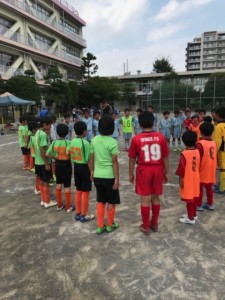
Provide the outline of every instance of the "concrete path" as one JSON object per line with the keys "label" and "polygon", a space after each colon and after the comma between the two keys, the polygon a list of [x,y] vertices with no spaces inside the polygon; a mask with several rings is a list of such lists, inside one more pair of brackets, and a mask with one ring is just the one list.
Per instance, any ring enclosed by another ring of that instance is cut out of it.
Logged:
{"label": "concrete path", "polygon": [[[215,212],[205,211],[199,214],[199,220],[195,226],[181,224],[177,221],[181,214],[185,212],[185,206],[179,199],[177,178],[174,174],[179,158],[179,153],[171,153],[170,158],[171,174],[170,183],[165,186],[165,193],[162,199],[162,206],[159,232],[146,236],[141,233],[138,228],[140,224],[139,202],[133,188],[128,181],[128,164],[127,153],[122,152],[119,156],[121,184],[120,190],[122,204],[117,208],[116,219],[120,224],[120,229],[110,234],[105,233],[99,236],[95,234],[96,220],[83,224],[73,221],[74,213],[67,215],[64,211],[58,212],[55,208],[45,209],[41,208],[39,196],[34,196],[34,174],[21,170],[21,156],[16,134],[0,136],[0,199],[1,203],[0,222],[1,261],[0,270],[0,299],[30,300],[37,299],[47,299],[55,300],[68,299],[81,300],[85,299],[94,300],[113,299],[126,300],[131,299],[138,300],[147,299],[156,300],[189,299],[217,300],[225,299],[225,196],[215,195],[216,208]],[[95,190],[93,186],[90,204],[90,212],[95,213]]]}

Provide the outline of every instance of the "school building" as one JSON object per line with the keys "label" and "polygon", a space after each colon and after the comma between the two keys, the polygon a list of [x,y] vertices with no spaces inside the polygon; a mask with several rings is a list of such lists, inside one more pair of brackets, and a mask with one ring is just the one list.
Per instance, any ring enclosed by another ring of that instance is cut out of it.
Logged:
{"label": "school building", "polygon": [[4,81],[15,75],[23,75],[26,70],[33,70],[36,81],[40,84],[44,83],[44,77],[47,73],[48,65],[57,65],[65,80],[76,80],[82,63],[83,51],[86,47],[86,42],[83,36],[83,28],[85,25],[85,21],[81,19],[77,11],[64,0],[0,0],[0,75]]}

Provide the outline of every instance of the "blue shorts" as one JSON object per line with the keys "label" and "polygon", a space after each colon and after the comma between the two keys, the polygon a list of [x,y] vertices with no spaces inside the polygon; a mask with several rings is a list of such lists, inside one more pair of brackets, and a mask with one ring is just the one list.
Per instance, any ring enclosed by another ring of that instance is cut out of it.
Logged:
{"label": "blue shorts", "polygon": [[85,138],[88,142],[91,142],[93,136],[92,135],[92,131],[90,130],[86,132],[88,133],[87,134]]}
{"label": "blue shorts", "polygon": [[171,134],[170,129],[168,128],[162,128],[161,134],[162,133],[166,139],[170,138]]}
{"label": "blue shorts", "polygon": [[132,133],[123,133],[123,138],[129,140],[132,138]]}
{"label": "blue shorts", "polygon": [[180,138],[181,136],[181,129],[179,128],[174,128],[173,137],[174,138]]}

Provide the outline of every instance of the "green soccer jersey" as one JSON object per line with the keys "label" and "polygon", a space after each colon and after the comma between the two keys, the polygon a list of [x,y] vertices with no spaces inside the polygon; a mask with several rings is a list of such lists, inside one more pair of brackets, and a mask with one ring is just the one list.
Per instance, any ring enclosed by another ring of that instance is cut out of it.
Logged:
{"label": "green soccer jersey", "polygon": [[57,160],[69,160],[70,158],[69,152],[70,148],[70,141],[68,140],[62,139],[58,139],[54,141],[53,141],[48,150],[46,154],[50,154],[52,156]]}
{"label": "green soccer jersey", "polygon": [[34,147],[35,139],[34,135],[32,135],[31,134],[29,143],[30,153],[32,157],[35,157],[35,151]]}
{"label": "green soccer jersey", "polygon": [[71,141],[70,148],[70,153],[71,161],[74,163],[78,163],[87,164],[89,160],[90,156],[90,144],[88,141],[81,138],[76,137]]}
{"label": "green soccer jersey", "polygon": [[97,178],[107,178],[105,179],[115,178],[114,172],[113,168],[112,155],[118,155],[118,143],[115,139],[110,136],[104,136],[101,135],[94,137],[91,142],[91,151],[94,155],[94,177]]}
{"label": "green soccer jersey", "polygon": [[134,120],[132,116],[129,116],[127,119],[124,115],[121,119],[122,122],[121,122],[123,126],[123,132],[126,133],[132,133],[133,129],[132,125]]}
{"label": "green soccer jersey", "polygon": [[28,130],[26,125],[20,125],[18,130],[19,136],[19,145],[20,147],[24,147],[26,145],[25,138],[27,136],[27,132]]}
{"label": "green soccer jersey", "polygon": [[[41,155],[40,148],[40,147],[44,147],[44,150],[47,151],[48,147],[48,139],[47,135],[43,130],[39,129],[36,133],[34,137],[34,141],[35,157],[35,164],[38,165],[44,165],[45,163],[45,162]],[[48,160],[49,164],[51,161],[51,160],[49,157]]]}

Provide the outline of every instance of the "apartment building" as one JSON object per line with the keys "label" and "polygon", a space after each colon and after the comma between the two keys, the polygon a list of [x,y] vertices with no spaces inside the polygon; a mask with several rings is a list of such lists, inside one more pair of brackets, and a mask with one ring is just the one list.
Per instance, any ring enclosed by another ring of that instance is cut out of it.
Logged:
{"label": "apartment building", "polygon": [[189,71],[202,70],[225,69],[225,32],[210,31],[212,32],[205,32],[199,37],[194,38],[193,42],[188,42],[186,50],[186,70]]}
{"label": "apartment building", "polygon": [[77,11],[64,0],[0,0],[0,74],[3,79],[6,80],[15,75],[24,74],[24,71],[32,69],[35,73],[35,78],[38,82],[42,83],[47,71],[49,65],[57,65],[62,73],[65,80],[74,80],[77,78],[82,62],[83,51],[86,47],[86,42],[83,38],[82,30],[85,25],[85,21],[81,19]]}

